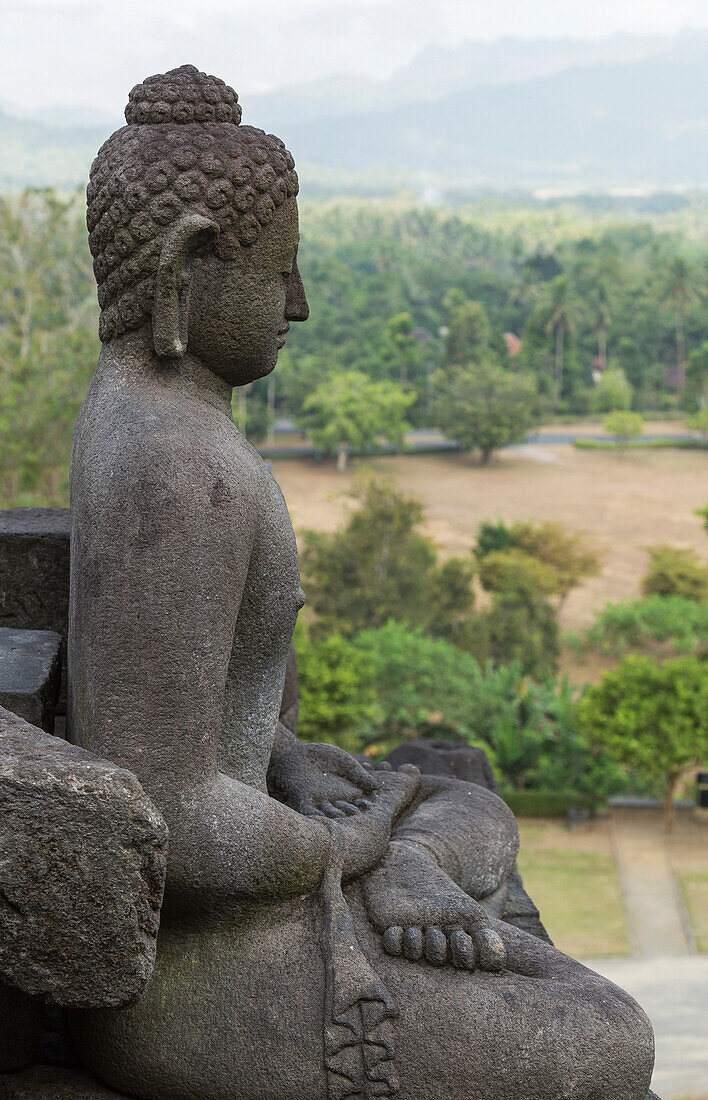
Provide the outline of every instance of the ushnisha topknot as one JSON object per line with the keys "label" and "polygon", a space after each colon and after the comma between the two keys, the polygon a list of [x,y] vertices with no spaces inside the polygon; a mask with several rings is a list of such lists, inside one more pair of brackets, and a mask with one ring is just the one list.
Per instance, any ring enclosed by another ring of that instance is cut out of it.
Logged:
{"label": "ushnisha topknot", "polygon": [[251,246],[272,219],[277,208],[299,191],[293,158],[280,139],[254,127],[240,125],[241,111],[236,92],[219,79],[186,65],[161,75],[151,76],[131,90],[125,113],[127,125],[114,133],[101,147],[91,168],[87,194],[87,225],[101,312],[98,332],[102,343],[142,326],[151,316],[154,297],[154,278],[165,232],[186,213],[199,213],[219,225],[220,234],[210,249],[219,259],[232,260],[241,248]]}
{"label": "ushnisha topknot", "polygon": [[159,125],[170,123],[182,124],[214,122],[226,122],[239,125],[242,113],[236,92],[221,79],[198,71],[194,66],[184,65],[165,74],[149,77],[131,90],[125,112],[126,123],[138,125],[144,124]]}

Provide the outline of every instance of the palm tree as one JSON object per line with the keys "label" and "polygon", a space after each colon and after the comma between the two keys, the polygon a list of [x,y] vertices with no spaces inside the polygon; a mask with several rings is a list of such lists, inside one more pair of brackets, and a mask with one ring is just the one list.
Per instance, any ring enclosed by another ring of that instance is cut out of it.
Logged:
{"label": "palm tree", "polygon": [[611,314],[607,289],[605,282],[599,282],[598,287],[598,300],[594,326],[594,330],[598,338],[598,356],[600,368],[603,372],[607,366],[607,336],[611,321]]}
{"label": "palm tree", "polygon": [[554,337],[555,345],[555,359],[554,374],[556,390],[556,397],[560,398],[562,389],[565,341],[566,335],[571,334],[574,326],[574,319],[570,302],[570,292],[568,279],[564,276],[558,276],[549,283],[550,297],[549,313],[546,325],[546,331]]}
{"label": "palm tree", "polygon": [[674,310],[676,339],[677,363],[679,367],[685,366],[686,358],[685,323],[686,308],[699,297],[693,269],[684,256],[676,255],[669,264],[665,289],[664,303]]}

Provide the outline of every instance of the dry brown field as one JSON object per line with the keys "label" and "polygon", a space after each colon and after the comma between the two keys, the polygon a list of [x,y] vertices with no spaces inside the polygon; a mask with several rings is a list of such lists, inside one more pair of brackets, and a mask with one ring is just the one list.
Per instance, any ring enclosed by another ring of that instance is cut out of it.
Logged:
{"label": "dry brown field", "polygon": [[[554,520],[587,534],[602,552],[602,573],[570,594],[562,613],[562,629],[575,630],[588,626],[605,602],[631,599],[639,594],[639,584],[646,567],[646,547],[662,542],[695,549],[708,560],[708,537],[694,511],[708,503],[708,452],[665,450],[635,450],[621,456],[615,452],[578,450],[569,445],[526,445],[500,452],[485,469],[473,457],[457,454],[407,455],[375,458],[366,464],[391,476],[406,490],[420,497],[426,510],[425,529],[444,555],[467,555],[483,520]],[[330,531],[340,525],[354,504],[347,494],[360,463],[340,475],[332,463],[307,460],[276,460],[272,467],[285,495],[297,534],[307,528]]]}

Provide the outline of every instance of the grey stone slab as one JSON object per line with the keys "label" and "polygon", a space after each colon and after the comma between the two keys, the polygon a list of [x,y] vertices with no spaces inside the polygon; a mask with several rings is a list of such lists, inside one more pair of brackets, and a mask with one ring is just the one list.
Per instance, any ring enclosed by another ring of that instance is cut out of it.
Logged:
{"label": "grey stone slab", "polygon": [[0,625],[18,628],[55,631],[66,638],[68,618],[69,590],[69,537],[70,525],[68,509],[24,508],[0,512]]}
{"label": "grey stone slab", "polygon": [[47,631],[0,628],[0,705],[49,733],[53,732],[55,713],[60,686],[62,639],[58,633]]}
{"label": "grey stone slab", "polygon": [[166,864],[166,826],[132,774],[32,726],[7,710],[0,709],[0,978],[9,985],[58,1005],[109,1006],[124,1004],[142,991],[152,972]]}
{"label": "grey stone slab", "polygon": [[66,695],[65,654],[68,623],[70,556],[70,509],[21,508],[0,512],[0,627],[54,631],[62,636],[62,679],[57,709],[62,715],[66,710]]}

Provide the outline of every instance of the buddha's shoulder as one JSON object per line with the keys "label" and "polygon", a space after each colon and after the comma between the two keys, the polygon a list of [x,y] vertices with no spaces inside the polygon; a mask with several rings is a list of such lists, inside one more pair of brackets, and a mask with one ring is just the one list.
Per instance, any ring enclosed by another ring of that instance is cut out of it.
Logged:
{"label": "buddha's shoulder", "polygon": [[266,464],[240,433],[226,412],[201,403],[177,400],[169,392],[159,391],[146,395],[127,388],[107,399],[105,394],[92,395],[84,404],[75,429],[72,462],[74,473],[99,480],[109,468],[112,478],[120,474],[133,480],[139,476],[164,478],[197,485],[216,476],[236,498],[258,493],[272,480]]}

